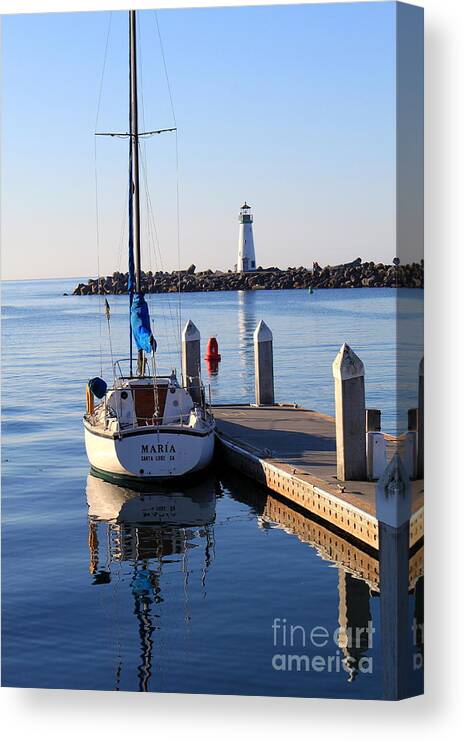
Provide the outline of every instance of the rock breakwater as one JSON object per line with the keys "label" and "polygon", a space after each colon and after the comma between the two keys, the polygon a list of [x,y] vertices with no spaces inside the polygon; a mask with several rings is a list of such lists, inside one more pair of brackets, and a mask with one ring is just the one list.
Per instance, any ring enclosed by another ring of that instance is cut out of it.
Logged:
{"label": "rock breakwater", "polygon": [[[321,267],[315,262],[311,268],[296,267],[283,270],[276,268],[259,268],[254,272],[246,273],[224,272],[208,270],[197,273],[194,264],[184,271],[162,272],[147,272],[142,274],[142,288],[145,293],[205,292],[213,291],[262,290],[346,288],[371,288],[386,287],[409,288],[423,288],[423,262],[401,265],[396,258],[392,265],[358,260],[342,265]],[[128,273],[115,272],[110,276],[89,279],[87,284],[79,283],[73,291],[73,295],[110,294],[127,294]]]}

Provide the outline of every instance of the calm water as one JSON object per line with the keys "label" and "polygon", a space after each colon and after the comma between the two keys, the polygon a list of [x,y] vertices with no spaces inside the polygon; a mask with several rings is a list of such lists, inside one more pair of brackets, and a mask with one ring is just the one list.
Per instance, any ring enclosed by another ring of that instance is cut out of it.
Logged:
{"label": "calm water", "polygon": [[[77,281],[6,282],[3,288],[3,561],[3,684],[13,686],[375,698],[383,695],[383,661],[378,594],[364,581],[353,577],[329,559],[321,545],[329,533],[233,473],[215,471],[201,484],[167,498],[162,492],[131,501],[123,490],[89,478],[81,425],[87,379],[100,372],[102,342],[103,376],[110,377],[107,325],[98,321],[98,297],[62,297]],[[422,351],[422,294],[417,291],[351,290],[194,294],[182,297],[182,319],[192,318],[200,330],[204,344],[209,335],[217,335],[223,359],[217,375],[204,374],[215,402],[250,401],[253,395],[252,332],[262,318],[275,332],[276,399],[295,402],[329,413],[333,411],[331,363],[341,343],[346,340],[366,363],[367,405],[383,409],[383,429],[389,432],[405,429],[405,410],[416,405],[416,370]],[[159,372],[180,366],[176,339],[179,309],[177,299],[166,295],[150,298],[159,350]],[[358,667],[350,674],[340,665],[346,651],[331,638],[322,649],[309,640],[311,629],[320,626],[331,634],[340,626],[368,627],[373,622],[372,642],[352,651]],[[127,356],[127,297],[110,297],[112,346],[115,358]],[[303,626],[295,635],[294,653],[321,656],[320,669],[274,669],[289,650],[282,626]],[[419,586],[409,599],[412,618],[422,613]],[[396,332],[405,349],[397,360],[394,353]],[[396,301],[403,320],[395,327]],[[396,390],[396,363],[401,372]],[[419,687],[420,673],[411,682]]]}

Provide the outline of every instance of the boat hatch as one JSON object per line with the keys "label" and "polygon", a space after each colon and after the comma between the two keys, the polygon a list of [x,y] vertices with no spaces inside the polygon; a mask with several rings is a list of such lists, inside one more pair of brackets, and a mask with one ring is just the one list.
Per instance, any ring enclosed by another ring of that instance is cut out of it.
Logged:
{"label": "boat hatch", "polygon": [[164,416],[167,393],[168,388],[166,384],[148,384],[144,385],[131,386],[134,403],[135,414],[138,426],[145,425],[161,424]]}

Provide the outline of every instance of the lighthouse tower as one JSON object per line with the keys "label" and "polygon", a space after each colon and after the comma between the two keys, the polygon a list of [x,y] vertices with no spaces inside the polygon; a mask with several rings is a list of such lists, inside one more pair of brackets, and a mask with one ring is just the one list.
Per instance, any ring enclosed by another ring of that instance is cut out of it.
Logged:
{"label": "lighthouse tower", "polygon": [[242,273],[256,270],[255,254],[252,225],[253,219],[251,208],[245,201],[239,212],[239,224],[240,222],[238,249],[237,272]]}

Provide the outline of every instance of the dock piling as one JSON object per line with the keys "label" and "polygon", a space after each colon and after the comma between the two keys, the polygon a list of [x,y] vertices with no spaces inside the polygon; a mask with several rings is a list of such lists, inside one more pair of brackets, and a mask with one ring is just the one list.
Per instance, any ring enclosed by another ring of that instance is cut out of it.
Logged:
{"label": "dock piling", "polygon": [[395,454],[386,468],[376,487],[376,515],[378,522],[381,617],[385,698],[389,700],[397,700],[406,696],[405,684],[408,678],[409,644],[409,624],[408,601],[409,577],[409,543],[412,496],[411,483],[399,455]]}
{"label": "dock piling", "polygon": [[367,476],[365,394],[364,377],[364,364],[345,342],[333,362],[333,375],[335,382],[336,451],[337,457],[337,478],[342,481],[359,480],[365,480]]}
{"label": "dock piling", "polygon": [[255,396],[257,405],[274,405],[274,383],[273,360],[273,339],[272,332],[262,319],[254,331],[255,386]]}
{"label": "dock piling", "polygon": [[193,322],[190,319],[185,326],[182,335],[182,374],[184,383],[191,395],[194,402],[201,403],[200,368],[200,335],[199,331]]}

